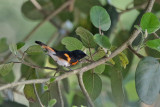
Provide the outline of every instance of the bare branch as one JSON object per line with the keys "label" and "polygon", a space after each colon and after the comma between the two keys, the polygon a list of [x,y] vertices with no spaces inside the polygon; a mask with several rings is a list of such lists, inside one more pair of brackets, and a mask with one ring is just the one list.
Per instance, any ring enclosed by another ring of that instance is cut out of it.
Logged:
{"label": "bare branch", "polygon": [[[140,30],[135,30],[128,40],[124,43],[117,49],[108,57],[107,58],[103,58],[86,66],[83,67],[72,71],[73,72],[68,72],[61,75],[57,77],[56,76],[55,82],[71,76],[77,74],[78,72],[82,73],[94,68],[99,65],[103,64],[107,61],[109,61],[109,60],[117,55],[127,48],[133,41],[138,35],[140,32]],[[50,79],[37,79],[33,80],[29,80],[21,82],[16,82],[1,86],[0,89],[0,91],[6,89],[6,88],[10,88],[15,86],[27,84],[39,83],[43,83],[48,81]],[[152,8],[155,1],[156,0],[149,0],[149,4],[147,6],[146,12],[150,12]]]}
{"label": "bare branch", "polygon": [[61,107],[64,107],[64,103],[61,90],[60,85],[60,81],[57,81],[58,93],[60,101]]}
{"label": "bare branch", "polygon": [[45,107],[44,106],[41,101],[37,92],[36,86],[34,82],[33,87],[34,87],[34,91],[38,100],[39,104],[40,102],[41,107]]}
{"label": "bare branch", "polygon": [[137,51],[133,49],[131,45],[130,46],[129,44],[128,49],[132,52],[137,56],[140,58],[143,58],[144,56],[138,53],[137,52]]}
{"label": "bare branch", "polygon": [[42,8],[40,4],[35,0],[30,0],[33,4],[38,10],[42,10]]}
{"label": "bare branch", "polygon": [[155,33],[153,33],[156,38],[156,39],[160,39],[160,37]]}
{"label": "bare branch", "polygon": [[78,73],[77,76],[80,87],[82,91],[88,102],[91,107],[94,107],[94,102],[93,104],[92,100],[89,95],[86,89],[85,88],[82,77],[83,75],[83,73]]}
{"label": "bare branch", "polygon": [[63,10],[68,6],[70,5],[71,1],[70,0],[66,2],[60,7],[56,10],[54,11],[47,17],[37,25],[36,24],[35,28],[33,28],[31,32],[23,39],[23,41],[27,41],[35,31],[47,21],[49,21],[51,19]]}

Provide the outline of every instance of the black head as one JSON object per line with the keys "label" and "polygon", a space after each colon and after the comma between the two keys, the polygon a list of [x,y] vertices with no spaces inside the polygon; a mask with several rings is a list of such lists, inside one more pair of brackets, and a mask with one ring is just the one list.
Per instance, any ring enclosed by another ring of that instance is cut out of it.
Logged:
{"label": "black head", "polygon": [[78,60],[79,60],[85,57],[86,55],[83,51],[79,50],[75,50],[73,51],[72,52],[73,56]]}

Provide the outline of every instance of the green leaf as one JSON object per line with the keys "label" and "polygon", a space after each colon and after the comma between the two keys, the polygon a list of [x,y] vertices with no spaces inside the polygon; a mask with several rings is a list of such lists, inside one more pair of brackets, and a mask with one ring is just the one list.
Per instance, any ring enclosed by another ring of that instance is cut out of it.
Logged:
{"label": "green leaf", "polygon": [[54,82],[55,78],[53,77],[51,78],[50,79],[50,83]]}
{"label": "green leaf", "polygon": [[46,85],[45,84],[43,88],[45,91],[48,90],[48,86]]}
{"label": "green leaf", "polygon": [[39,45],[32,45],[34,46],[30,46],[26,51],[27,54],[30,55],[35,55],[41,53],[43,53],[43,51]]}
{"label": "green leaf", "polygon": [[160,39],[156,39],[154,40],[150,40],[146,42],[146,44],[147,46],[160,52]]}
{"label": "green leaf", "polygon": [[18,50],[24,46],[26,44],[23,42],[19,42],[15,45],[17,45],[17,50]]}
{"label": "green leaf", "polygon": [[110,49],[111,45],[111,44],[107,36],[102,35],[98,34],[95,34],[94,37],[95,42],[100,46],[107,49]]}
{"label": "green leaf", "polygon": [[100,77],[96,74],[95,73],[91,73],[89,70],[87,73],[86,71],[83,75],[83,81],[86,89],[88,93],[92,100],[94,100],[100,95],[102,88],[102,81]]}
{"label": "green leaf", "polygon": [[98,50],[93,56],[93,60],[96,61],[105,56],[105,53],[103,49],[98,49]]}
{"label": "green leaf", "polygon": [[9,47],[10,51],[16,55],[17,53],[17,45],[15,44],[11,44]]}
{"label": "green leaf", "polygon": [[[97,5],[101,5],[99,0],[76,0],[75,3],[75,7],[77,8],[82,12],[86,14],[89,14],[89,10],[93,7],[91,6]],[[82,4],[83,4],[83,5],[82,6]]]}
{"label": "green leaf", "polygon": [[81,50],[83,47],[83,46],[82,42],[77,39],[77,38],[70,37],[66,37],[62,39],[61,43],[64,44],[69,51],[77,50]]}
{"label": "green leaf", "polygon": [[0,74],[3,76],[5,76],[12,70],[14,63],[10,63],[6,64],[1,64],[0,67]]}
{"label": "green leaf", "polygon": [[99,6],[95,6],[93,7],[92,7],[90,11],[90,15],[91,21],[95,27],[102,29],[100,30],[106,31],[110,28],[111,24],[110,16],[109,15],[105,9]]}
{"label": "green leaf", "polygon": [[76,30],[76,34],[80,36],[81,39],[84,46],[88,48],[95,48],[96,47],[96,43],[95,43],[93,38],[93,34],[84,28],[82,27],[78,27]]}
{"label": "green leaf", "polygon": [[40,97],[41,100],[43,105],[45,105],[45,107],[47,107],[48,103],[48,102],[50,99],[50,92],[49,91],[45,91]]}
{"label": "green leaf", "polygon": [[[44,18],[44,16],[42,12],[37,9],[36,8],[31,1],[27,1],[23,3],[21,10],[24,16],[32,20],[40,20]],[[46,15],[50,14],[53,10],[53,6],[51,2],[53,1],[50,0],[37,0],[37,1],[41,6],[44,12],[45,11],[47,14]]]}
{"label": "green leaf", "polygon": [[29,1],[25,2],[22,6],[22,10],[21,10],[24,15],[28,18],[34,20],[39,20],[44,18],[43,14],[38,10],[37,11],[36,7],[33,5],[34,4]]}
{"label": "green leaf", "polygon": [[143,31],[147,30],[147,31],[149,34],[157,31],[160,27],[160,22],[158,18],[156,17],[157,16],[152,13],[145,13],[142,17],[140,25]]}
{"label": "green leaf", "polygon": [[55,99],[51,99],[48,104],[48,107],[52,107],[56,104],[57,100]]}
{"label": "green leaf", "polygon": [[118,107],[123,107],[124,101],[124,93],[122,85],[122,80],[123,80],[121,71],[118,70],[120,69],[114,68],[112,66],[111,77],[111,82],[112,94],[115,102]]}
{"label": "green leaf", "polygon": [[158,60],[152,57],[146,57],[142,59],[141,60],[138,64],[136,71],[135,78],[136,88],[138,95],[141,100],[142,101],[147,104],[152,104],[155,100],[159,94],[160,88],[160,84],[159,86],[160,80],[160,65]]}
{"label": "green leaf", "polygon": [[100,65],[96,67],[95,67],[94,71],[96,72],[94,73],[100,74],[104,72],[105,68],[105,64],[102,64]]}
{"label": "green leaf", "polygon": [[24,91],[25,97],[26,97],[28,101],[32,102],[36,102],[37,100],[36,93],[35,95],[33,84],[26,84],[23,91]]}
{"label": "green leaf", "polygon": [[137,102],[139,100],[136,90],[135,85],[135,81],[133,80],[130,81],[126,83],[128,84],[125,84],[125,88],[127,93],[128,100],[131,102]]}
{"label": "green leaf", "polygon": [[1,45],[0,49],[0,53],[7,51],[9,48],[7,44],[7,42],[6,38],[1,38],[0,41],[0,47]]}

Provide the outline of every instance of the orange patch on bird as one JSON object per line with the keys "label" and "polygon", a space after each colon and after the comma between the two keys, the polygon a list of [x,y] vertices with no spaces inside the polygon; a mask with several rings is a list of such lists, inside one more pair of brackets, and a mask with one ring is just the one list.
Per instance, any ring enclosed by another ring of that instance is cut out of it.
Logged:
{"label": "orange patch on bird", "polygon": [[69,55],[65,53],[64,55],[67,57],[67,61],[70,62],[71,59]]}
{"label": "orange patch on bird", "polygon": [[50,50],[54,52],[55,52],[53,49],[47,46],[43,45],[42,48]]}
{"label": "orange patch on bird", "polygon": [[78,63],[78,59],[77,61],[71,64],[72,65],[76,65]]}

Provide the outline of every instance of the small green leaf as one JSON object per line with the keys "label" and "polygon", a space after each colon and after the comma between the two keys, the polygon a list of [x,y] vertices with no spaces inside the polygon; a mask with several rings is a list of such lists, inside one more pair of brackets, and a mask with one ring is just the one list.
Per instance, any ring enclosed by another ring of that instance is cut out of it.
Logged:
{"label": "small green leaf", "polygon": [[45,91],[48,90],[48,86],[46,85],[45,84],[43,88]]}
{"label": "small green leaf", "polygon": [[82,42],[77,39],[77,38],[70,37],[66,37],[62,39],[61,43],[64,44],[69,51],[77,50],[81,50],[83,47],[83,46]]}
{"label": "small green leaf", "polygon": [[95,43],[93,38],[93,34],[84,28],[82,27],[78,27],[76,30],[76,34],[80,36],[81,39],[84,46],[88,48],[95,48],[96,47],[96,43]]}
{"label": "small green leaf", "polygon": [[0,41],[0,47],[1,45],[0,49],[0,53],[7,51],[9,48],[7,44],[7,42],[6,38],[1,38]]}
{"label": "small green leaf", "polygon": [[93,60],[96,61],[105,56],[105,53],[103,49],[99,49],[93,56]]}
{"label": "small green leaf", "polygon": [[88,93],[92,100],[94,100],[100,95],[102,88],[102,81],[100,77],[96,74],[94,73],[90,73],[90,71],[86,72],[83,74],[83,81],[86,89]]}
{"label": "small green leaf", "polygon": [[150,40],[146,42],[146,44],[147,46],[160,52],[160,39],[156,39],[154,40]]}
{"label": "small green leaf", "polygon": [[16,55],[17,53],[17,45],[15,44],[11,44],[9,47],[10,51]]}
{"label": "small green leaf", "polygon": [[102,7],[98,6],[93,6],[95,7],[92,7],[90,11],[90,15],[91,21],[95,27],[102,29],[100,30],[106,31],[110,28],[111,22],[110,17],[106,10]]}
{"label": "small green leaf", "polygon": [[14,63],[10,63],[6,64],[1,64],[0,67],[0,74],[3,76],[5,76],[12,70]]}
{"label": "small green leaf", "polygon": [[111,44],[107,36],[102,35],[98,34],[96,34],[95,36],[94,34],[94,39],[97,44],[102,47],[108,49],[110,49],[111,45]]}
{"label": "small green leaf", "polygon": [[50,83],[54,82],[55,78],[53,77],[51,78],[50,79]]}
{"label": "small green leaf", "polygon": [[44,91],[40,97],[41,100],[43,105],[45,105],[45,107],[47,107],[48,103],[48,102],[50,99],[50,92],[49,91],[45,91],[45,93]]}
{"label": "small green leaf", "polygon": [[32,45],[34,46],[30,46],[26,51],[27,54],[30,55],[35,55],[43,52],[43,51],[39,45]]}
{"label": "small green leaf", "polygon": [[158,18],[156,17],[157,16],[152,13],[145,13],[142,17],[140,25],[143,31],[147,30],[147,31],[149,34],[157,31],[160,27],[160,22]]}
{"label": "small green leaf", "polygon": [[57,100],[55,99],[51,99],[48,104],[48,107],[52,107],[56,104]]}
{"label": "small green leaf", "polygon": [[95,73],[99,74],[103,73],[103,72],[105,69],[105,64],[102,64],[100,65],[96,67],[95,66],[94,72],[95,70]]}
{"label": "small green leaf", "polygon": [[135,77],[136,89],[139,97],[141,101],[142,101],[147,104],[152,104],[156,99],[159,94],[160,90],[160,84],[159,86],[160,80],[160,64],[158,60],[152,57],[146,57],[142,59],[141,60],[138,64],[136,71]]}
{"label": "small green leaf", "polygon": [[25,96],[28,100],[28,101],[32,102],[36,102],[37,100],[36,93],[35,95],[33,84],[26,84],[23,91],[24,91]]}
{"label": "small green leaf", "polygon": [[23,42],[19,42],[15,45],[17,45],[17,50],[18,50],[24,46],[26,44]]}

